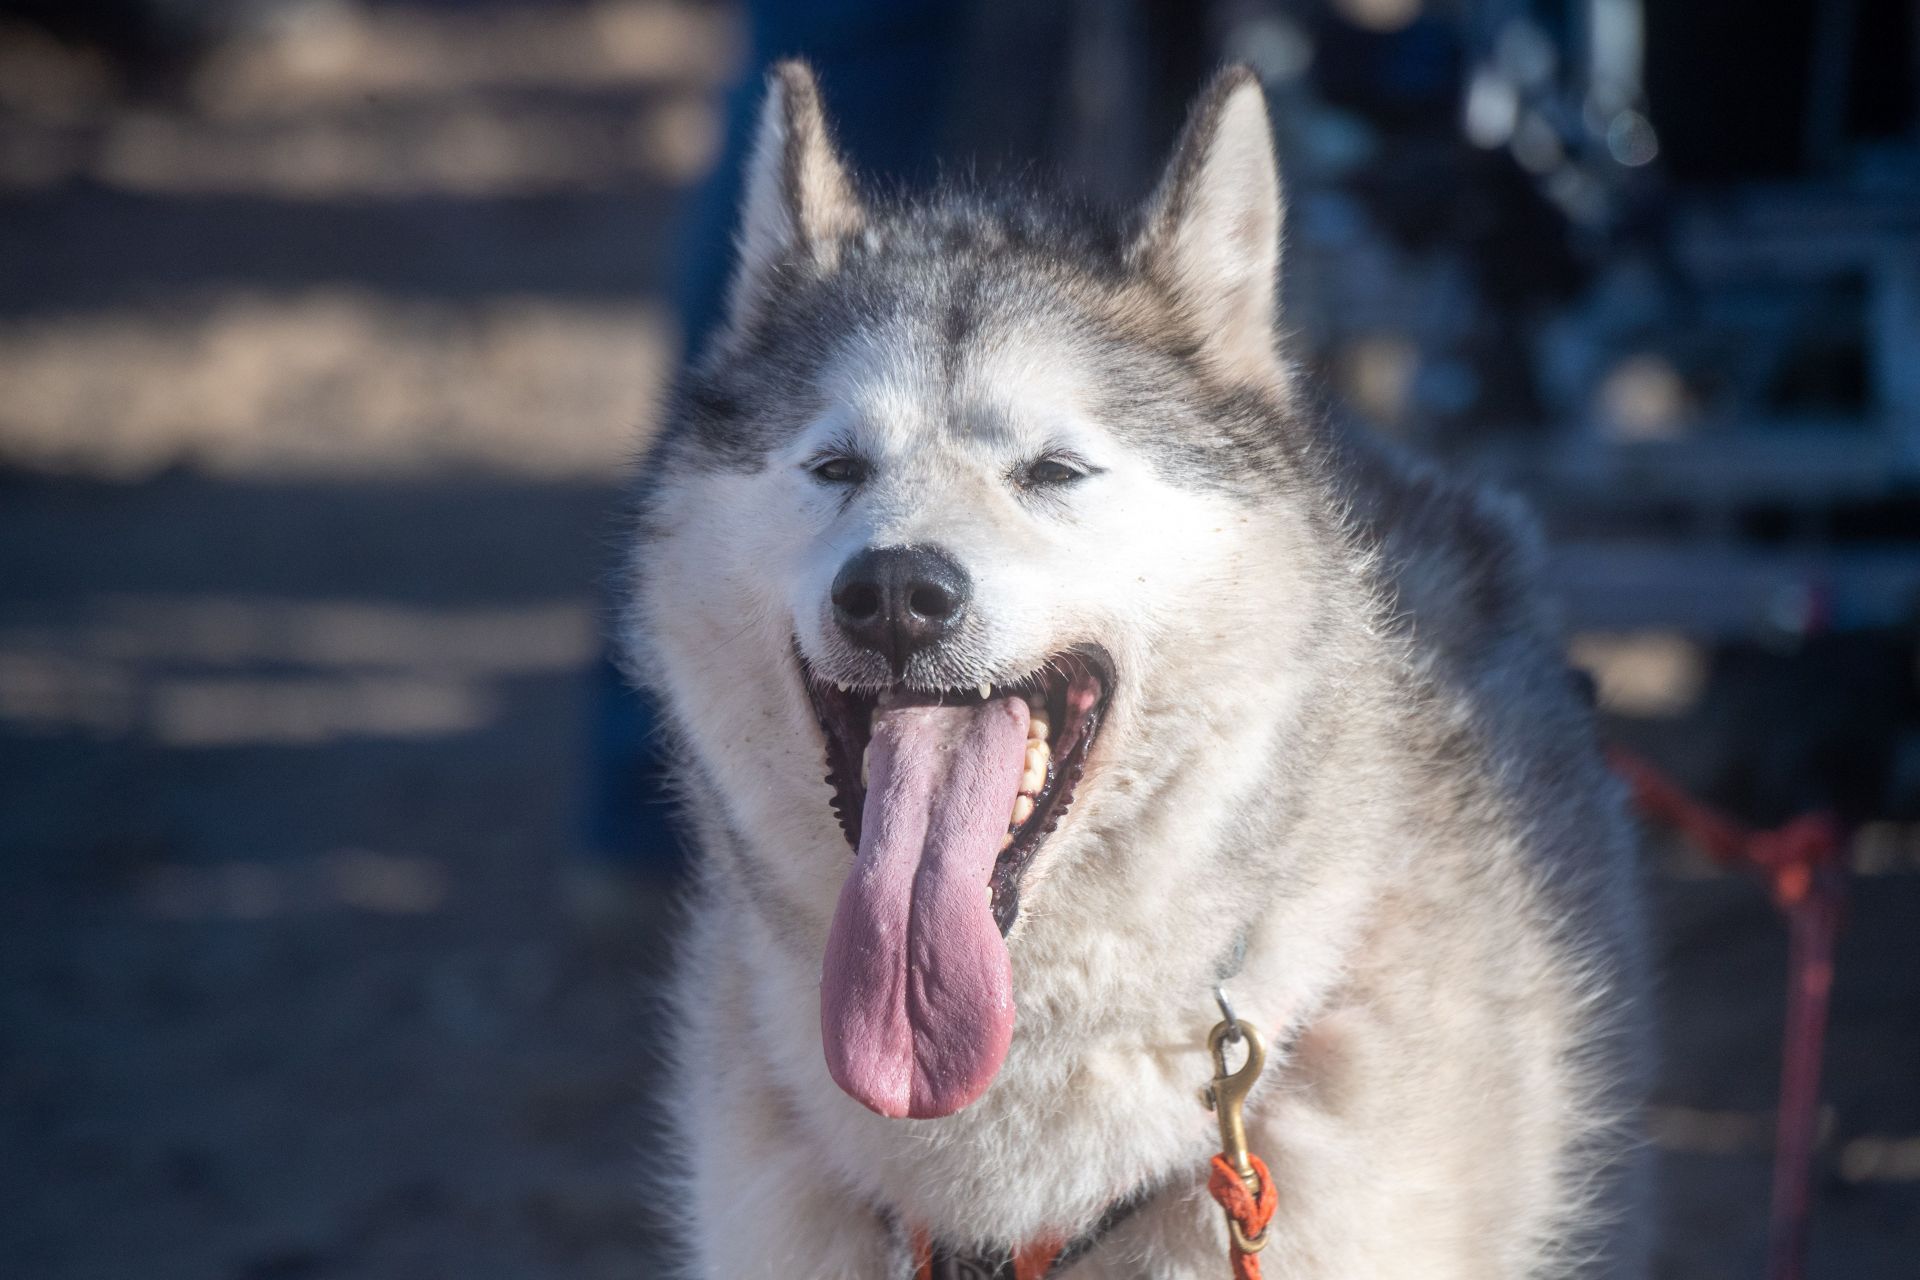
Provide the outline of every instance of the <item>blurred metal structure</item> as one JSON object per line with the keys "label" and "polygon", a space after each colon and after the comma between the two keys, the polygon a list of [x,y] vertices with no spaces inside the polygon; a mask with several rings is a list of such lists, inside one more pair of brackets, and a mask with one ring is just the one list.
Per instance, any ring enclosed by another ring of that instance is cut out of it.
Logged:
{"label": "blurred metal structure", "polygon": [[[1646,103],[1646,60],[1697,61],[1702,26],[1669,33],[1695,42],[1672,50],[1646,44],[1653,11],[1638,0],[1585,0],[1566,6],[1558,33],[1536,20],[1544,6],[1496,0],[1474,7],[1477,31],[1490,31],[1467,94],[1465,129],[1478,145],[1505,145],[1577,228],[1594,232],[1592,287],[1546,327],[1533,355],[1557,412],[1551,429],[1492,452],[1515,481],[1609,529],[1637,534],[1663,524],[1680,537],[1622,574],[1622,552],[1575,548],[1566,558],[1571,594],[1599,625],[1674,623],[1717,634],[1912,625],[1920,602],[1920,527],[1911,504],[1920,489],[1920,106],[1920,46],[1894,6],[1842,2],[1799,6],[1809,41],[1747,70],[1785,99],[1798,93],[1800,125],[1771,163],[1702,178],[1681,163],[1647,187],[1635,171],[1659,156],[1661,125],[1715,105],[1681,96]],[[1510,136],[1496,138],[1475,115],[1494,83],[1520,103]],[[1869,546],[1839,530],[1849,510],[1892,509]],[[1889,118],[1861,123],[1860,100],[1876,96],[1906,100]],[[1863,41],[1905,50],[1905,63],[1878,63],[1879,85]],[[1769,22],[1797,7],[1771,4],[1732,21]],[[1528,143],[1529,124],[1554,131],[1555,148]],[[1648,601],[1664,600],[1668,615],[1650,619]]]}

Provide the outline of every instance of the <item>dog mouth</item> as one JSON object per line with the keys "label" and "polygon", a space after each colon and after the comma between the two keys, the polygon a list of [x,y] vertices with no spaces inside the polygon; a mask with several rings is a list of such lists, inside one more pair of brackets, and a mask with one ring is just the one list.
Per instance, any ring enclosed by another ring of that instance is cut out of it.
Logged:
{"label": "dog mouth", "polygon": [[976,1100],[993,1081],[1010,1047],[1014,1020],[1012,968],[1005,937],[1019,916],[1022,881],[1075,795],[1112,686],[1109,666],[1096,650],[1058,654],[1027,680],[955,690],[845,688],[820,679],[801,659],[804,679],[825,734],[831,803],[854,850],[826,940],[820,990],[823,1047],[831,1076],[847,1094],[884,1117],[923,1119],[949,1115]]}
{"label": "dog mouth", "polygon": [[1026,736],[1020,748],[1020,776],[988,882],[992,915],[1003,937],[1019,918],[1021,886],[1042,845],[1055,830],[1072,803],[1112,690],[1111,667],[1103,651],[1090,647],[1057,653],[1032,676],[1009,683],[988,683],[964,689],[918,691],[899,686],[883,689],[846,688],[820,678],[803,656],[797,654],[808,693],[825,738],[829,803],[850,846],[859,851],[867,808],[876,717],[920,707],[975,709],[1017,698],[1026,708]]}

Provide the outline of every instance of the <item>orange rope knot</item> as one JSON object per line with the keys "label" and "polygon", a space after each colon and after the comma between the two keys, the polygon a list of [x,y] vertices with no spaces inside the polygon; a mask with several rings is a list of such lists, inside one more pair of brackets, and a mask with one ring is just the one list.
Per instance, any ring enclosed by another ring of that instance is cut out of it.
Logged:
{"label": "orange rope knot", "polygon": [[[1249,1153],[1248,1159],[1260,1185],[1258,1197],[1250,1193],[1240,1174],[1223,1155],[1212,1157],[1208,1190],[1226,1213],[1231,1224],[1238,1227],[1231,1253],[1235,1280],[1260,1280],[1261,1275],[1257,1252],[1265,1243],[1264,1234],[1277,1208],[1277,1192],[1266,1165],[1258,1156]],[[1256,1246],[1252,1252],[1241,1249],[1241,1239]]]}

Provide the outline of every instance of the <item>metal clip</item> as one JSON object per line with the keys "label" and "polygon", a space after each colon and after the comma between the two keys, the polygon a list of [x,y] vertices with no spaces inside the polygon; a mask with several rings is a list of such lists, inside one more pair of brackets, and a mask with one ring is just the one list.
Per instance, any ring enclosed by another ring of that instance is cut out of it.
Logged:
{"label": "metal clip", "polygon": [[1222,985],[1216,984],[1213,988],[1213,994],[1217,1005],[1228,1027],[1227,1044],[1237,1044],[1241,1038],[1240,1023],[1225,991]]}
{"label": "metal clip", "polygon": [[[1239,1175],[1250,1193],[1257,1198],[1262,1190],[1260,1179],[1251,1164],[1242,1113],[1246,1097],[1265,1066],[1265,1044],[1250,1023],[1231,1018],[1216,1025],[1208,1035],[1208,1047],[1215,1065],[1215,1076],[1203,1093],[1203,1101],[1217,1116],[1223,1156]],[[1265,1231],[1249,1241],[1236,1220],[1228,1219],[1236,1247],[1245,1254],[1257,1253],[1269,1242]],[[1226,1047],[1237,1039],[1247,1045],[1247,1058],[1236,1072],[1227,1070]]]}

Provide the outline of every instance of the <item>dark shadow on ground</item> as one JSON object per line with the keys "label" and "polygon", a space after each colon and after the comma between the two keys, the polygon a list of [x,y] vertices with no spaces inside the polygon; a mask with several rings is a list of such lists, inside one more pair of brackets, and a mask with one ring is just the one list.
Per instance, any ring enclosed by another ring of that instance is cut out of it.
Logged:
{"label": "dark shadow on ground", "polygon": [[[577,844],[587,693],[612,490],[460,480],[420,485],[226,485],[179,477],[130,488],[10,478],[0,493],[0,1144],[0,1254],[20,1277],[630,1276],[656,1273],[656,1240],[640,1175],[659,1164],[645,1103],[656,1081],[663,902],[610,930],[588,927],[567,903]],[[389,714],[415,687],[467,689],[480,713],[446,723]],[[184,722],[164,710],[182,692],[214,700]],[[128,695],[99,718],[101,680]],[[350,696],[368,681],[385,703]]]}

